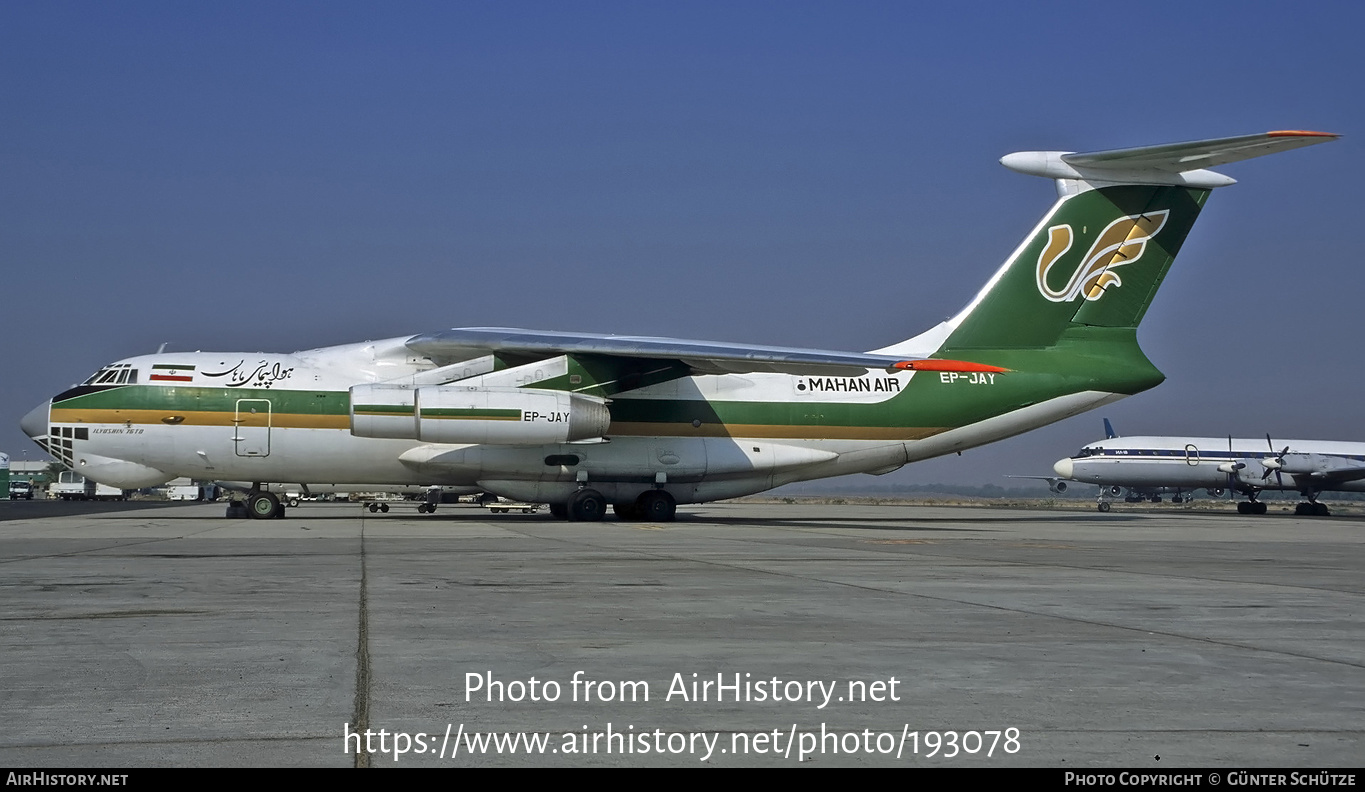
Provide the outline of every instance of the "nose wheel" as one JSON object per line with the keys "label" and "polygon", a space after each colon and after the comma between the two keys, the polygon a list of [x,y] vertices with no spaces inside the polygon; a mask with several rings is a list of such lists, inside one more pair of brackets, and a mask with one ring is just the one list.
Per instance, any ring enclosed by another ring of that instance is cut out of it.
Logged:
{"label": "nose wheel", "polygon": [[246,503],[247,513],[250,518],[259,520],[270,519],[283,519],[285,511],[285,507],[273,493],[267,492],[256,492],[249,495]]}

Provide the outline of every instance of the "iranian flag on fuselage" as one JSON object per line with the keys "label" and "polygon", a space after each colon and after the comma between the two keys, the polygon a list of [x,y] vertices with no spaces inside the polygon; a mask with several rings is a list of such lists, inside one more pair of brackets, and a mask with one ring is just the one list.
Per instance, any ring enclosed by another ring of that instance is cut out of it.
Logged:
{"label": "iranian flag on fuselage", "polygon": [[190,365],[166,364],[157,364],[152,366],[152,372],[149,380],[156,382],[190,382],[196,366]]}

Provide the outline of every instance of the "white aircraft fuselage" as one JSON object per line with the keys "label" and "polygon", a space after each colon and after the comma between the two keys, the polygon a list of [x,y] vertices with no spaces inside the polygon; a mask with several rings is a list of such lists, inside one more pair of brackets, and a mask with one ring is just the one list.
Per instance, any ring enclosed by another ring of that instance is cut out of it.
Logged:
{"label": "white aircraft fuselage", "polygon": [[1316,501],[1320,493],[1329,491],[1365,492],[1365,443],[1333,441],[1213,438],[1207,437],[1135,436],[1113,437],[1084,446],[1076,456],[1057,461],[1053,469],[1063,479],[1100,485],[1100,511],[1108,511],[1106,494],[1117,494],[1121,487],[1135,493],[1174,491],[1178,493],[1203,488],[1215,493],[1230,489],[1248,496],[1249,500],[1238,504],[1239,513],[1265,514],[1265,507],[1255,499],[1263,491],[1297,491],[1308,500],[1297,509],[1297,514],[1328,515],[1326,507]]}
{"label": "white aircraft fuselage", "polygon": [[557,516],[596,521],[610,504],[626,518],[672,519],[676,504],[704,502],[759,492],[790,482],[855,473],[885,473],[911,462],[1009,437],[1151,388],[1165,379],[1136,344],[1136,328],[1211,192],[1234,181],[1205,168],[1336,139],[1326,133],[1287,131],[1160,146],[1087,153],[1031,152],[1002,159],[1007,168],[1055,179],[1059,196],[1051,209],[962,312],[920,335],[868,353],[498,328],[464,328],[286,354],[242,353],[165,353],[120,360],[28,414],[22,429],[58,459],[93,481],[124,488],[147,487],[178,477],[252,483],[247,510],[258,519],[282,515],[269,485],[385,485],[465,487],[521,501],[549,503]]}

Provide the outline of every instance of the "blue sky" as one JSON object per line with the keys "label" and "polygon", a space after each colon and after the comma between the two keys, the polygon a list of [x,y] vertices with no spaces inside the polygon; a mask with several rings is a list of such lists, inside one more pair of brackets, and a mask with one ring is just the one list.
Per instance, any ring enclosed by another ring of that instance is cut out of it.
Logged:
{"label": "blue sky", "polygon": [[0,379],[0,450],[33,460],[41,453],[16,427],[26,410],[109,361],[158,348],[283,351],[460,326],[501,325],[863,350],[923,331],[963,306],[1053,201],[1052,184],[1002,169],[998,157],[1022,149],[1094,150],[1293,128],[1343,133],[1341,142],[1224,167],[1242,183],[1215,192],[1139,332],[1145,351],[1169,377],[1158,389],[1036,433],[896,473],[903,482],[1004,483],[1003,473],[1047,473],[1053,460],[1100,436],[1103,414],[1122,432],[1362,440],[1361,275],[1358,250],[1362,62],[1357,44],[1365,7],[1354,3],[939,4],[885,3],[8,3],[0,5],[0,242],[5,277],[0,303],[11,338],[8,373]]}

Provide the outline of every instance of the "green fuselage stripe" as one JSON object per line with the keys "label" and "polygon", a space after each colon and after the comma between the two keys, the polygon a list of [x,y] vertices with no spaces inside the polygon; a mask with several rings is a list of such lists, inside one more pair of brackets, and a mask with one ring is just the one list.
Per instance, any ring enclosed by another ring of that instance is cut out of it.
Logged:
{"label": "green fuselage stripe", "polygon": [[354,405],[353,412],[358,415],[397,416],[412,416],[415,412],[415,408],[410,405],[384,405]]}
{"label": "green fuselage stripe", "polygon": [[421,413],[422,419],[456,420],[487,420],[520,421],[522,417],[522,411],[518,409],[439,408],[424,408]]}

